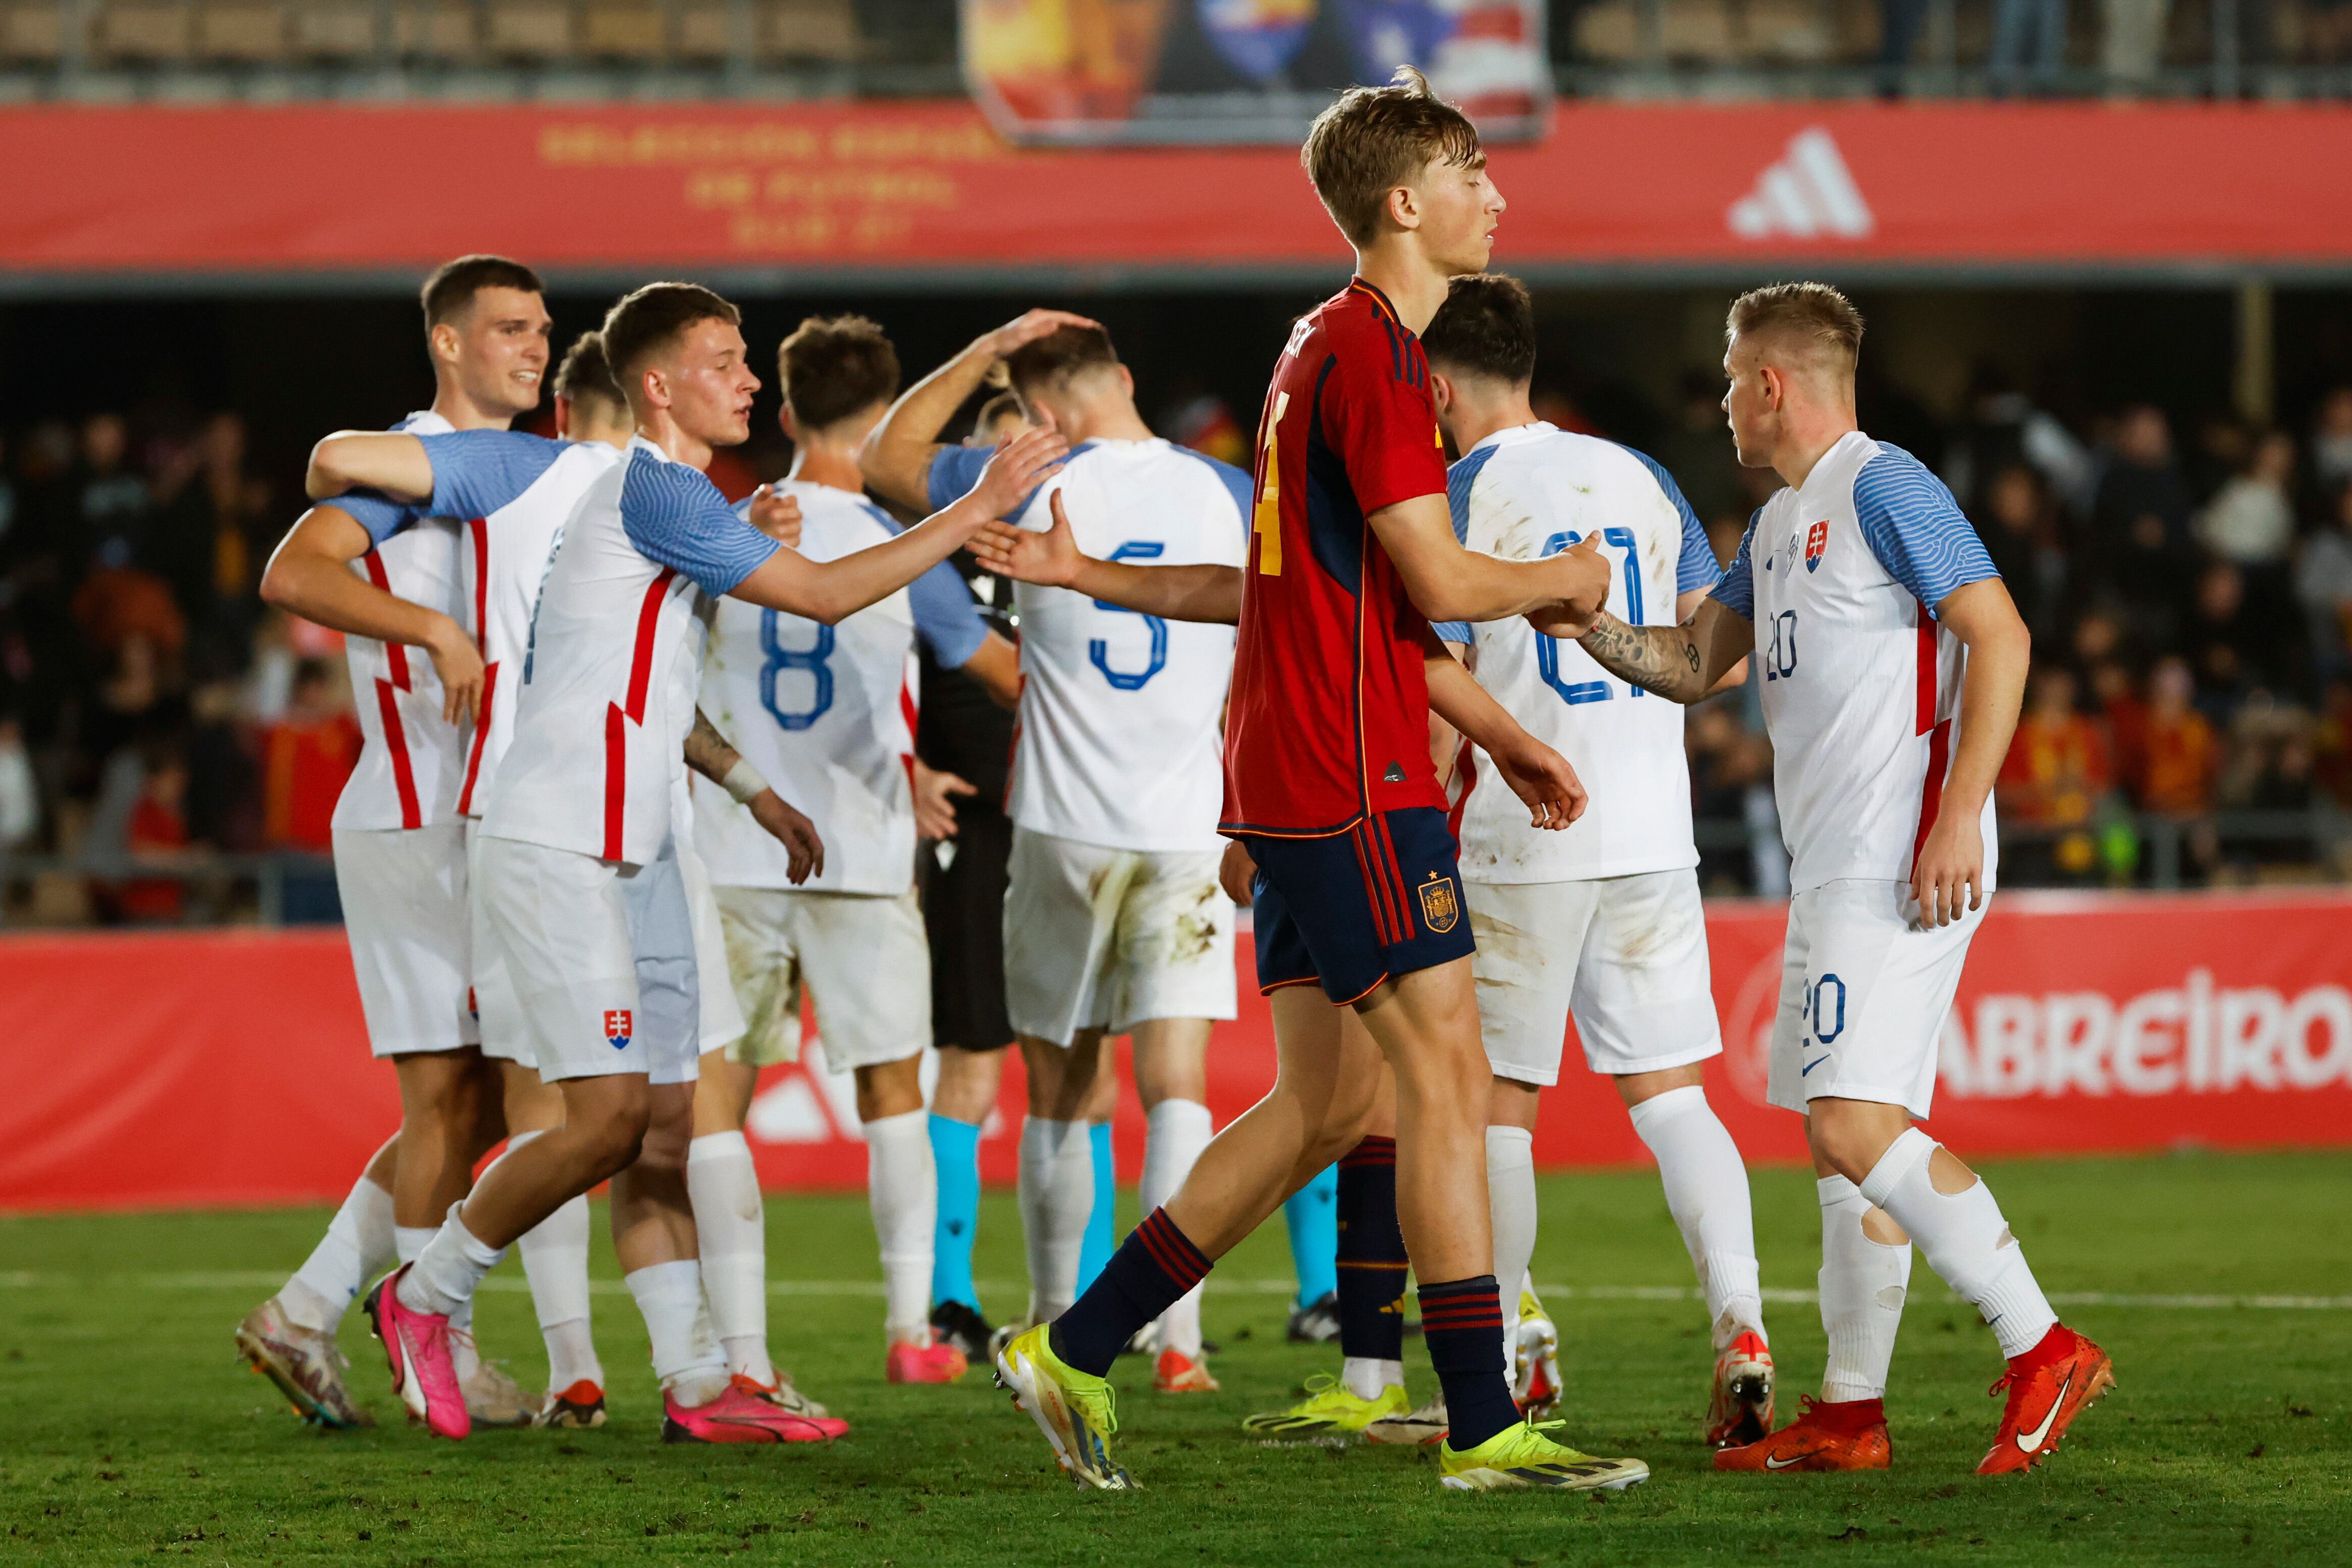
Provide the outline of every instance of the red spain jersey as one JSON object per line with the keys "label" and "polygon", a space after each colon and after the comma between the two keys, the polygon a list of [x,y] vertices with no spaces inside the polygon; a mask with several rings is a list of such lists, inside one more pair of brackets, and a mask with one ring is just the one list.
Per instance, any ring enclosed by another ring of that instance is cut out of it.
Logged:
{"label": "red spain jersey", "polygon": [[1298,321],[1275,370],[1258,432],[1253,524],[1231,690],[1223,832],[1308,837],[1344,832],[1368,814],[1446,804],[1430,761],[1423,648],[1428,622],[1411,603],[1395,566],[1365,520],[1373,511],[1423,495],[1444,495],[1447,476],[1423,348],[1380,290],[1360,279]]}

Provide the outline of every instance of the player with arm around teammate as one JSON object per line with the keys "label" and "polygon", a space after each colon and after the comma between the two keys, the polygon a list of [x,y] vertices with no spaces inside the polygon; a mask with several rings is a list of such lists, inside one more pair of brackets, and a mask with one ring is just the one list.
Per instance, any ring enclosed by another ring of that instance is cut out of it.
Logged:
{"label": "player with arm around teammate", "polygon": [[[1576,645],[1542,637],[1522,619],[1438,627],[1515,720],[1579,762],[1591,805],[1565,834],[1530,832],[1516,800],[1486,783],[1486,759],[1466,747],[1457,766],[1457,815],[1483,1043],[1494,1071],[1487,1131],[1487,1171],[1507,1342],[1519,1347],[1521,1402],[1540,1408],[1558,1396],[1554,1330],[1539,1312],[1523,1325],[1517,1305],[1538,1231],[1531,1142],[1541,1089],[1556,1082],[1571,1014],[1591,1070],[1610,1075],[1660,1170],[1669,1205],[1704,1290],[1717,1362],[1705,1436],[1716,1447],[1750,1441],[1771,1430],[1771,1362],[1764,1333],[1747,1174],[1738,1149],[1705,1099],[1703,1063],[1720,1053],[1691,823],[1682,709],[1608,676]],[[1527,289],[1507,276],[1458,277],[1424,336],[1438,415],[1460,457],[1448,472],[1454,530],[1466,547],[1507,559],[1534,559],[1597,534],[1613,561],[1611,610],[1632,625],[1674,624],[1696,611],[1720,575],[1703,527],[1670,476],[1641,453],[1538,421],[1528,401],[1537,342]],[[1417,1412],[1424,1440],[1444,1423]]]}
{"label": "player with arm around teammate", "polygon": [[[393,1062],[401,1089],[402,1131],[375,1153],[304,1266],[237,1328],[237,1348],[310,1421],[332,1428],[370,1424],[343,1385],[334,1333],[350,1301],[394,1258],[413,1258],[449,1205],[467,1192],[475,1162],[504,1134],[499,1077],[485,1062],[471,1003],[468,890],[459,796],[466,732],[486,679],[462,600],[458,519],[413,516],[370,500],[308,510],[274,552],[259,590],[268,602],[342,632],[364,744],[334,813],[337,877],[372,1051]],[[431,407],[409,415],[397,428],[421,433],[504,428],[537,405],[548,356],[549,320],[539,279],[527,266],[498,256],[464,256],[437,268],[420,290],[436,392]],[[533,1403],[499,1367],[480,1361],[470,1340],[470,1312],[453,1324],[453,1343],[467,1405],[488,1425],[529,1421]]]}
{"label": "player with arm around teammate", "polygon": [[1857,429],[1853,383],[1864,323],[1845,297],[1825,285],[1801,282],[1754,290],[1733,302],[1727,322],[1726,410],[1742,463],[1775,468],[1787,485],[1760,508],[1713,596],[1683,626],[1635,627],[1604,614],[1581,644],[1612,674],[1681,703],[1695,700],[1751,653],[1775,759],[1775,796],[1791,854],[1791,909],[1769,1068],[1769,1100],[1805,1116],[1823,1212],[1820,1302],[1831,1352],[1821,1398],[1781,1432],[1715,1456],[1717,1468],[1756,1470],[1885,1468],[1891,1453],[1882,1399],[1916,1241],[1935,1270],[1990,1324],[2007,1362],[2004,1413],[1979,1474],[2027,1470],[2049,1457],[2080,1411],[2113,1385],[2110,1361],[2096,1344],[2059,1323],[1986,1183],[1911,1121],[1929,1113],[1941,1028],[1994,879],[1992,785],[2016,726],[2031,641],[2007,591],[1947,489],[1909,455]]}
{"label": "player with arm around teammate", "polygon": [[404,1397],[436,1433],[462,1437],[467,1424],[449,1402],[445,1321],[507,1244],[565,1200],[609,1176],[614,1179],[615,1240],[651,1332],[673,1440],[773,1442],[840,1430],[794,1415],[730,1380],[723,1355],[705,1327],[685,1171],[700,1029],[694,1011],[673,1005],[692,992],[693,942],[679,965],[649,967],[648,934],[687,920],[674,839],[703,647],[707,599],[725,593],[831,624],[903,586],[969,536],[999,490],[1012,494],[1060,449],[1049,437],[1007,452],[1004,470],[977,503],[842,562],[811,563],[743,523],[703,474],[715,447],[743,441],[756,378],[748,365],[734,307],[692,284],[652,284],[625,298],[605,319],[604,342],[638,428],[626,461],[591,487],[573,514],[541,597],[515,737],[483,826],[484,903],[529,1026],[538,1070],[563,1087],[565,1123],[494,1166],[412,1265],[380,1284],[369,1299]]}
{"label": "player with arm around teammate", "polygon": [[[722,600],[714,617],[701,701],[751,761],[809,812],[828,849],[818,875],[803,881],[723,788],[697,785],[697,838],[716,879],[732,983],[751,1026],[723,1055],[704,1058],[688,1169],[713,1319],[733,1372],[774,1385],[767,1353],[763,1223],[757,1179],[742,1129],[760,1068],[797,1057],[802,992],[816,1005],[828,1069],[852,1072],[867,1153],[869,1196],[886,1279],[886,1377],[895,1383],[953,1382],[966,1359],[929,1327],[936,1180],[919,1070],[930,1034],[929,952],[913,884],[919,802],[930,771],[914,757],[915,647],[919,638],[940,668],[965,669],[1009,701],[1018,690],[1018,653],[988,626],[954,567],[941,561],[903,590],[831,626],[745,602]],[[899,526],[864,496],[856,450],[898,389],[898,357],[880,328],[864,318],[808,319],[778,349],[783,428],[796,447],[792,471],[775,489],[801,509],[803,554],[832,561],[892,539]]]}
{"label": "player with arm around teammate", "polygon": [[[1024,584],[1018,589],[1024,679],[1009,807],[1014,828],[1003,923],[1006,998],[1028,1072],[1029,1103],[1022,1138],[1021,1187],[1034,1323],[1059,1314],[1086,1282],[1083,1258],[1090,1219],[1108,1228],[1110,1041],[1131,1033],[1138,1089],[1148,1121],[1142,1189],[1147,1206],[1173,1193],[1211,1135],[1204,1059],[1214,1020],[1234,1016],[1232,906],[1218,885],[1219,721],[1229,679],[1233,635],[1222,626],[1134,615],[1064,590]],[[1071,460],[1019,508],[1019,521],[1043,528],[1055,509],[1098,551],[1122,559],[1237,566],[1246,541],[1247,475],[1155,436],[1135,408],[1133,378],[1100,325],[1063,312],[1034,311],[982,338],[901,397],[866,445],[866,473],[904,504],[942,505],[974,483],[989,454],[934,439],[999,359],[1030,418],[1072,440]],[[1164,1393],[1214,1389],[1203,1362],[1197,1295],[1188,1293],[1161,1318],[1155,1384]]]}

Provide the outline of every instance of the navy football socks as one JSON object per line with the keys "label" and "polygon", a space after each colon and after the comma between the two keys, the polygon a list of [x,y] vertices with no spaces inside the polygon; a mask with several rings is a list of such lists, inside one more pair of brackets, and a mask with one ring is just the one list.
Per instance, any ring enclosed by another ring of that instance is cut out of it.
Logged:
{"label": "navy football socks", "polygon": [[1103,1270],[1068,1311],[1054,1322],[1048,1333],[1055,1353],[1072,1369],[1106,1377],[1129,1339],[1201,1282],[1213,1265],[1168,1217],[1163,1208],[1154,1210],[1112,1256]]}

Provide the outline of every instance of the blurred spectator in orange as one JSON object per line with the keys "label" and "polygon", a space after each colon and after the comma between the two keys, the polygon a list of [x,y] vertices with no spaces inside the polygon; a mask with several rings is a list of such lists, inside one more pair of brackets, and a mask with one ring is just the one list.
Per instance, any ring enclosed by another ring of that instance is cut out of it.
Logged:
{"label": "blurred spectator in orange", "polygon": [[336,801],[355,763],[362,735],[330,664],[310,658],[296,668],[289,700],[282,718],[265,731],[262,742],[264,798],[263,836],[268,846],[324,853],[331,852],[331,818]]}
{"label": "blurred spectator in orange", "polygon": [[[2114,784],[2112,759],[2098,728],[2075,710],[2076,682],[2073,673],[2063,666],[2047,664],[2033,670],[2029,706],[2019,724],[1997,783],[2000,811],[2023,826],[2046,829],[2087,829],[2099,805]],[[2088,831],[2074,831],[2047,842],[2021,847],[2027,866],[2039,862],[2063,877],[2079,877],[2094,868],[2096,849]]]}
{"label": "blurred spectator in orange", "polygon": [[[157,749],[150,754],[145,776],[127,823],[123,847],[133,860],[152,858],[179,859],[189,847],[190,838],[184,809],[190,778],[186,761],[173,750]],[[116,886],[108,900],[118,919],[138,923],[173,923],[181,920],[184,889],[177,879],[153,877],[129,879]]]}
{"label": "blurred spectator in orange", "polygon": [[141,640],[166,664],[175,664],[186,643],[187,622],[164,579],[130,564],[129,551],[118,541],[110,541],[70,599],[70,614],[90,648],[105,658],[118,658],[127,641]]}
{"label": "blurred spectator in orange", "polygon": [[2147,709],[2141,742],[2140,768],[2133,787],[2139,805],[2147,810],[2179,816],[2201,815],[2212,809],[2214,783],[2221,761],[2220,742],[2211,724],[2194,706],[2195,682],[2187,663],[2175,656],[2158,661],[2149,676]]}

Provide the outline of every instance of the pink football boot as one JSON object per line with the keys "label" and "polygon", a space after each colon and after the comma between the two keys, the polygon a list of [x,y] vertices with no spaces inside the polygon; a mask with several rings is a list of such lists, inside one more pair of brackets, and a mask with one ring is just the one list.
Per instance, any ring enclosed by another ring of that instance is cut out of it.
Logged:
{"label": "pink football boot", "polygon": [[378,1281],[363,1301],[376,1337],[383,1343],[395,1392],[400,1394],[412,1420],[425,1425],[434,1434],[456,1440],[469,1436],[471,1422],[451,1357],[448,1318],[408,1310],[398,1300],[397,1286],[412,1265],[404,1265]]}
{"label": "pink football boot", "polygon": [[739,1373],[715,1400],[698,1406],[684,1407],[665,1391],[664,1443],[772,1443],[828,1441],[847,1432],[848,1424],[840,1418],[803,1416],[779,1407],[759,1384]]}

